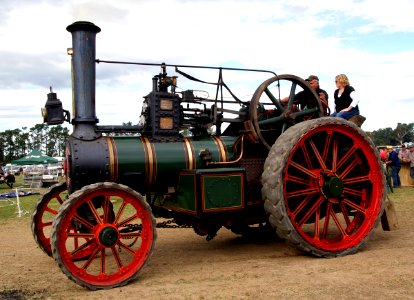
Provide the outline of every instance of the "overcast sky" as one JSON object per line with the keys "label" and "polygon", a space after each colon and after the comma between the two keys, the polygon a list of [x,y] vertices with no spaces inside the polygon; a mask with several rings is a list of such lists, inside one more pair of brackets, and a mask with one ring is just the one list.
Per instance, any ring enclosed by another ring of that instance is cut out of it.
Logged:
{"label": "overcast sky", "polygon": [[[333,108],[334,77],[345,72],[360,98],[360,112],[368,118],[362,128],[369,131],[387,127],[395,128],[398,123],[414,123],[414,51],[414,0],[379,1],[375,0],[343,0],[339,1],[321,0],[218,1],[186,0],[156,1],[150,0],[87,1],[76,0],[0,0],[1,7],[0,14],[0,130],[30,127],[42,122],[40,108],[44,106],[50,85],[62,101],[65,109],[71,110],[70,58],[66,53],[71,44],[71,35],[65,28],[76,21],[91,21],[103,30],[97,34],[97,59],[160,63],[267,69],[279,74],[292,74],[305,78],[312,74],[319,75],[321,87],[328,92]],[[100,125],[114,125],[129,121],[136,125],[141,109],[142,98],[152,89],[151,77],[159,73],[159,68],[145,68],[97,64],[96,107]],[[228,79],[233,93],[248,101],[257,86],[270,76],[243,74],[224,73],[224,80]],[[208,74],[191,70],[191,74],[209,81],[217,80],[217,73]],[[198,89],[193,84],[179,76],[177,85],[185,89]]]}

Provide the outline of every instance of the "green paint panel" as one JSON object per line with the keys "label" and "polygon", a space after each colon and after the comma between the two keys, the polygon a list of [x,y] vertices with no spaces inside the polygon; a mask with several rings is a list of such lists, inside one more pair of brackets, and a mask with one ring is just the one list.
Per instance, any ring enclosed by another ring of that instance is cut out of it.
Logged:
{"label": "green paint panel", "polygon": [[139,137],[115,137],[114,139],[116,147],[118,163],[118,173],[121,174],[131,172],[140,172],[145,173],[145,153],[143,144]]}
{"label": "green paint panel", "polygon": [[180,173],[177,188],[176,194],[176,198],[169,200],[167,198],[165,203],[167,207],[169,207],[174,210],[181,210],[188,211],[196,213],[196,199],[195,182],[196,178],[195,171],[191,173]]}
{"label": "green paint panel", "polygon": [[186,157],[184,148],[184,144],[181,142],[166,142],[162,143],[153,143],[154,148],[156,155],[157,172],[158,176],[162,176],[164,174],[169,174],[173,172],[178,172],[186,168]]}
{"label": "green paint panel", "polygon": [[229,169],[226,173],[221,170],[215,170],[217,173],[209,172],[200,174],[202,201],[202,205],[203,211],[233,210],[243,208],[244,204],[244,195],[243,191],[244,177],[244,173],[237,169],[233,170]]}

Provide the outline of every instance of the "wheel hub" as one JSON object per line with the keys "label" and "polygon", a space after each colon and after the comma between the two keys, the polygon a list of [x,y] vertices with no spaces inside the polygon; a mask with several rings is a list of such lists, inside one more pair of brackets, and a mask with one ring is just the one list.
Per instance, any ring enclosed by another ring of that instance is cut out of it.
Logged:
{"label": "wheel hub", "polygon": [[329,197],[338,197],[342,194],[344,189],[344,185],[342,181],[338,176],[334,175],[326,175],[325,177],[323,189],[325,194]]}
{"label": "wheel hub", "polygon": [[118,240],[119,236],[118,232],[114,227],[108,226],[109,227],[105,227],[100,231],[99,236],[99,242],[103,245],[107,247],[111,247],[115,245]]}
{"label": "wheel hub", "polygon": [[295,119],[295,114],[289,109],[288,109],[284,111],[283,116],[286,121],[294,121]]}

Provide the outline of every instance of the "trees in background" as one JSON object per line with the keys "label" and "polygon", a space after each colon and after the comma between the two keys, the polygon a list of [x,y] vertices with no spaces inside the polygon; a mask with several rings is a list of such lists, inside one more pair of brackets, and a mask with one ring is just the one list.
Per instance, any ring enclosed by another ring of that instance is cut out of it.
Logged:
{"label": "trees in background", "polygon": [[40,150],[43,153],[50,156],[64,156],[65,146],[65,142],[69,135],[69,130],[61,125],[53,126],[49,126],[46,124],[38,124],[28,130],[25,126],[21,129],[6,130],[0,133],[0,163],[7,163],[13,160],[27,155],[31,150],[36,149]]}
{"label": "trees in background", "polygon": [[[33,149],[38,149],[43,153],[50,156],[64,156],[66,139],[69,137],[69,129],[60,125],[50,126],[46,124],[38,124],[29,129],[24,127],[20,129],[6,130],[0,133],[0,163],[6,163],[26,155]],[[386,145],[400,145],[403,143],[414,142],[414,123],[406,124],[402,123],[398,123],[395,129],[389,128],[380,129],[370,132],[366,132],[377,146]],[[131,125],[130,121],[122,125]],[[137,135],[125,133],[124,135]]]}
{"label": "trees in background", "polygon": [[395,129],[390,128],[390,127],[382,129],[377,130],[372,132],[368,132],[368,134],[373,141],[377,146],[386,145],[394,145],[392,146],[400,145],[404,143],[414,142],[414,123],[407,124],[403,123],[398,123]]}

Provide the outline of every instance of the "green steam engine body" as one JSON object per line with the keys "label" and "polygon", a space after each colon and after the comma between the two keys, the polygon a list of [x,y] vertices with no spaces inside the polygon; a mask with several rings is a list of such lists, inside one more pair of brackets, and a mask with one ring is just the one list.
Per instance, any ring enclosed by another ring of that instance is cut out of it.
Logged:
{"label": "green steam engine body", "polygon": [[[276,234],[292,243],[301,250],[319,257],[334,257],[356,252],[372,234],[381,217],[385,195],[382,165],[374,145],[360,128],[348,121],[329,117],[329,108],[316,94],[305,80],[293,75],[277,75],[269,71],[245,69],[230,69],[235,71],[268,72],[272,75],[257,88],[250,101],[240,101],[223,81],[222,72],[227,68],[216,68],[219,72],[216,99],[198,97],[192,90],[176,92],[177,76],[167,76],[167,64],[127,63],[160,66],[162,71],[152,79],[152,90],[144,99],[138,125],[99,126],[95,111],[95,75],[97,63],[124,63],[95,59],[95,40],[100,28],[90,22],[75,22],[66,28],[72,35],[73,47],[71,51],[73,90],[73,120],[52,91],[43,110],[44,121],[49,124],[60,124],[66,120],[74,125],[66,146],[65,172],[66,182],[54,186],[39,201],[33,214],[32,228],[34,237],[40,248],[54,258],[60,268],[71,280],[90,289],[110,288],[124,285],[135,279],[152,254],[156,238],[156,227],[168,220],[178,226],[189,227],[209,241],[224,227],[240,235]],[[232,101],[222,99],[223,87],[234,97]],[[199,80],[179,70],[182,66],[174,65],[176,72],[190,79]],[[299,92],[307,94],[306,100],[299,102],[295,96]],[[289,96],[283,101],[279,100],[284,85]],[[52,211],[52,219],[46,219]]]}

